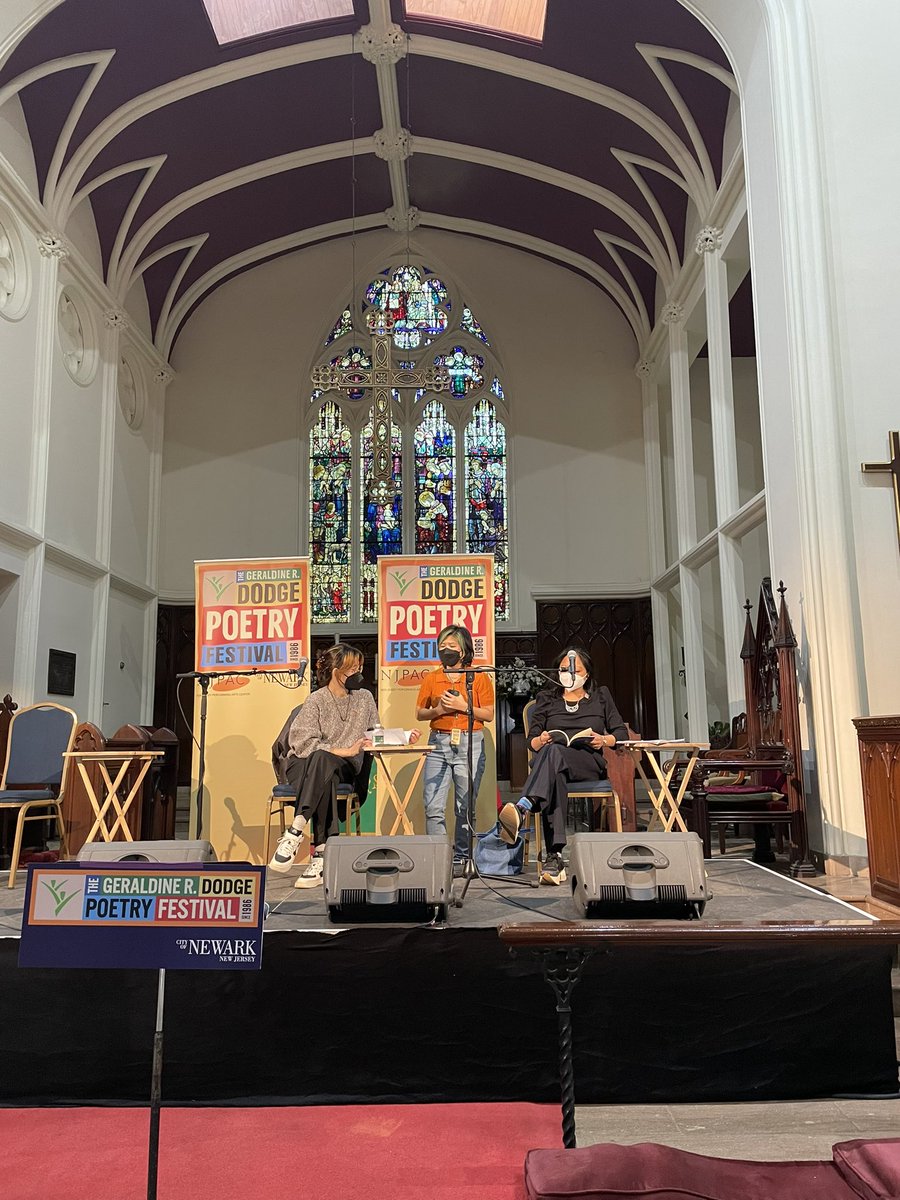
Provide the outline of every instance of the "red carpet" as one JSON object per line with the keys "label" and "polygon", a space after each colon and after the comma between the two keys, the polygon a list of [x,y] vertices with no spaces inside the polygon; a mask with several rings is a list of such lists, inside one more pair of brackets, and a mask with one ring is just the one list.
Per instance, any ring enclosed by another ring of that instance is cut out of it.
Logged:
{"label": "red carpet", "polygon": [[[285,1108],[163,1109],[161,1120],[158,1200],[278,1200],[295,1197],[312,1200],[524,1200],[523,1160],[527,1149],[561,1147],[560,1114],[557,1106],[522,1104],[439,1104]],[[0,1199],[5,1200],[146,1200],[148,1111],[139,1109],[0,1109]]]}

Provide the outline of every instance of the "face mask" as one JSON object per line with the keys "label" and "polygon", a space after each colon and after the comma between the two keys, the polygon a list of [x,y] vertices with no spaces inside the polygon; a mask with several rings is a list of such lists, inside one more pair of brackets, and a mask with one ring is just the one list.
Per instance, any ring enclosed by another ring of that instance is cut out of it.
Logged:
{"label": "face mask", "polygon": [[462,656],[458,650],[447,647],[439,649],[439,658],[443,667],[453,667],[459,664]]}
{"label": "face mask", "polygon": [[577,673],[573,675],[567,669],[559,671],[558,675],[560,684],[565,690],[577,690],[584,687],[588,677],[584,674]]}
{"label": "face mask", "polygon": [[351,675],[344,680],[344,687],[350,692],[358,690],[362,688],[364,682],[362,673],[357,672]]}

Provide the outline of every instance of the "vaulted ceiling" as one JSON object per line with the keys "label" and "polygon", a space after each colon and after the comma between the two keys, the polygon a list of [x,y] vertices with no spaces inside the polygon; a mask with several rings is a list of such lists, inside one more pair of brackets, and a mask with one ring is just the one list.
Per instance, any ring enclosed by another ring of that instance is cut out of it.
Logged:
{"label": "vaulted ceiling", "polygon": [[106,281],[120,301],[143,279],[157,347],[167,356],[187,316],[220,282],[271,257],[324,240],[384,225],[403,231],[410,224],[457,230],[526,249],[576,270],[613,296],[641,343],[653,326],[658,282],[664,295],[681,266],[688,203],[704,218],[722,178],[722,134],[735,85],[722,51],[708,31],[675,0],[550,0],[542,43],[407,16],[402,0],[354,0],[354,15],[219,46],[201,0],[62,0],[22,39],[0,70],[0,103],[19,95],[33,146],[42,199],[61,235],[80,204],[91,204],[99,235]]}

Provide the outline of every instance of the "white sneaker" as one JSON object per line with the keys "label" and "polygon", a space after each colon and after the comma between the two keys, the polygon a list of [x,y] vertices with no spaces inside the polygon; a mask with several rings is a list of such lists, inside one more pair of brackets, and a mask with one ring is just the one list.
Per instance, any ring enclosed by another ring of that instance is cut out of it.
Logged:
{"label": "white sneaker", "polygon": [[270,871],[282,873],[289,871],[293,864],[304,836],[289,829],[280,838],[273,855],[268,865]]}
{"label": "white sneaker", "polygon": [[311,888],[321,885],[324,867],[324,857],[320,854],[315,854],[310,860],[295,882],[294,887],[300,889]]}

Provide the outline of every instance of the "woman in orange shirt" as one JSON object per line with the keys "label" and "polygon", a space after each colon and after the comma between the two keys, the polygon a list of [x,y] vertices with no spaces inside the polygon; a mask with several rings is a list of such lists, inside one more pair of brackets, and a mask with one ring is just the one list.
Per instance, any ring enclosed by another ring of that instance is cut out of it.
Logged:
{"label": "woman in orange shirt", "polygon": [[[465,627],[453,624],[440,631],[437,641],[441,666],[425,675],[417,699],[417,720],[429,720],[431,728],[429,743],[433,748],[424,765],[423,790],[427,834],[446,835],[445,809],[447,792],[452,778],[456,814],[453,857],[456,867],[464,863],[468,852],[468,707],[465,683],[465,670],[473,662],[474,648],[471,635]],[[472,688],[472,728],[473,796],[477,797],[485,763],[483,724],[494,717],[494,697],[493,688],[487,673],[475,673]]]}

